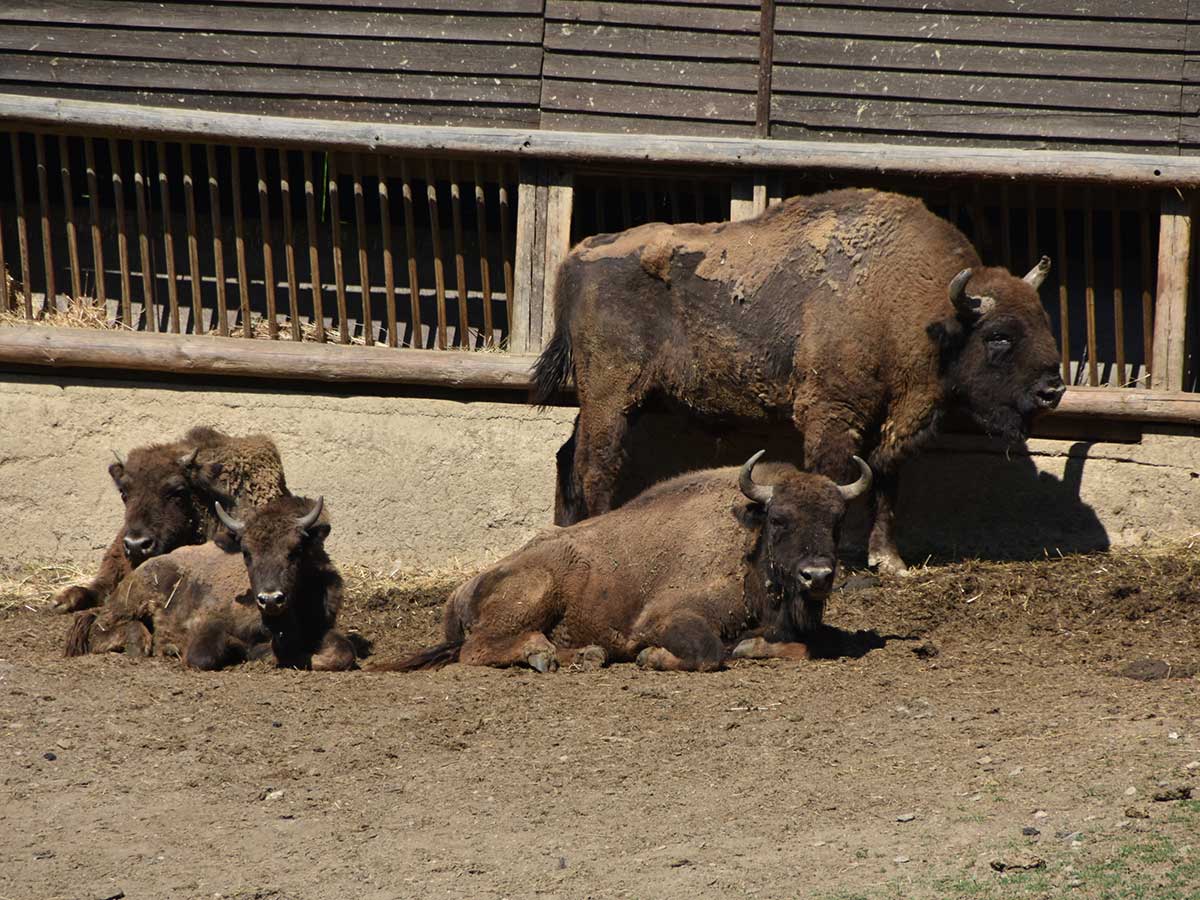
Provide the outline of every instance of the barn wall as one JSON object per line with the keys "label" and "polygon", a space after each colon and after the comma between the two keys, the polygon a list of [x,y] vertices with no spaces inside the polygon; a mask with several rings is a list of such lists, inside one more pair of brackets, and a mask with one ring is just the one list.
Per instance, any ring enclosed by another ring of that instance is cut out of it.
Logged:
{"label": "barn wall", "polygon": [[[397,563],[427,567],[482,562],[513,549],[552,520],[554,453],[570,431],[574,408],[539,411],[521,403],[410,396],[363,396],[21,376],[7,376],[0,389],[0,510],[7,527],[0,557],[6,560],[52,559],[94,562],[120,523],[120,504],[105,471],[113,450],[179,435],[192,424],[211,424],[234,433],[270,432],[280,445],[291,488],[299,494],[325,494],[333,519],[331,551],[339,561],[389,567]],[[1010,453],[978,439],[951,436],[908,469],[901,499],[902,547],[911,562],[935,555],[1026,556],[1193,536],[1196,531],[1194,480],[1200,469],[1200,442],[1195,431],[1161,429],[1118,441],[1034,440],[1026,451]],[[731,434],[718,441],[663,418],[649,417],[635,432],[634,458],[644,467],[623,487],[626,494],[676,468],[738,463],[762,446],[781,458],[796,450],[789,432]]]}
{"label": "barn wall", "polygon": [[169,2],[149,4],[122,0],[57,0],[53,3],[0,3],[0,91],[194,109],[431,124],[537,125],[543,20],[541,0],[411,0],[387,4],[357,0],[338,2]]}

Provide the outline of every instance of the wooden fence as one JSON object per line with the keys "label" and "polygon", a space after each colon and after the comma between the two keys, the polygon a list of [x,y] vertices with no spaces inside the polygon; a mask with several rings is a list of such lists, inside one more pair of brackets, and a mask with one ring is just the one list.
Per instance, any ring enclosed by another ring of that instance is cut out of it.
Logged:
{"label": "wooden fence", "polygon": [[[438,129],[121,108],[98,104],[0,96],[0,119],[11,123],[0,143],[0,165],[13,172],[10,195],[0,189],[0,258],[7,271],[0,303],[14,317],[36,319],[76,298],[103,303],[108,322],[126,329],[181,335],[168,341],[110,331],[87,339],[46,328],[40,337],[15,328],[0,331],[0,362],[128,368],[432,383],[418,372],[424,365],[446,384],[513,388],[553,329],[552,290],[558,261],[583,236],[651,221],[743,219],[786,196],[857,183],[920,195],[973,239],[987,262],[1022,271],[1043,252],[1055,259],[1054,273],[1042,288],[1048,314],[1061,339],[1064,375],[1070,384],[1104,390],[1072,393],[1064,409],[1181,421],[1194,405],[1158,392],[1195,388],[1189,350],[1192,245],[1190,190],[1200,183],[1200,160],[1116,154],[886,147],[753,139],[634,137],[494,129]],[[442,350],[507,350],[506,354],[440,354]],[[318,344],[381,344],[326,350]],[[310,342],[283,351],[281,341]]]}

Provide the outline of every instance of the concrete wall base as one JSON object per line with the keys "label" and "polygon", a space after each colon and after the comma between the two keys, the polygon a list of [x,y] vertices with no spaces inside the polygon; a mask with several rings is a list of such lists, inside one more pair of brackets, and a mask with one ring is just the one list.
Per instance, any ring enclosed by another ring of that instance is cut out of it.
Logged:
{"label": "concrete wall base", "polygon": [[[289,484],[296,494],[325,494],[334,524],[329,547],[336,561],[383,567],[402,565],[433,567],[484,562],[512,550],[553,520],[555,452],[571,431],[574,408],[535,409],[520,402],[475,399],[468,392],[449,396],[393,396],[173,384],[165,381],[90,380],[37,375],[8,376],[0,384],[0,511],[5,527],[0,557],[8,561],[40,559],[95,561],[120,525],[122,506],[106,472],[112,451],[176,437],[195,424],[209,424],[234,434],[265,432],[274,436],[283,456]],[[900,509],[901,547],[910,563],[934,556],[1024,557],[1190,537],[1200,531],[1196,500],[1200,466],[1200,442],[1194,429],[1146,426],[1139,442],[1036,440],[1010,452],[982,438],[949,435],[905,470]],[[729,431],[719,438],[663,416],[647,416],[635,431],[633,457],[639,465],[621,491],[626,497],[647,483],[686,468],[739,463],[763,445],[773,457],[795,457],[799,442],[789,430]]]}

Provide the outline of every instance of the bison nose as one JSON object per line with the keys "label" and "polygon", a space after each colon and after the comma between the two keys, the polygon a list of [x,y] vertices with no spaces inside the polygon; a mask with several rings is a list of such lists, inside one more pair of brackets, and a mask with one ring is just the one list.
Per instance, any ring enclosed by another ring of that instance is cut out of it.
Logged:
{"label": "bison nose", "polygon": [[801,577],[809,590],[819,591],[827,591],[831,585],[834,571],[831,566],[822,565],[804,566],[800,571]]}
{"label": "bison nose", "polygon": [[125,551],[128,556],[149,556],[153,552],[156,542],[153,537],[146,537],[131,535],[126,535],[123,540]]}
{"label": "bison nose", "polygon": [[1039,404],[1045,408],[1052,409],[1058,405],[1066,389],[1061,377],[1056,373],[1044,379],[1035,391]]}
{"label": "bison nose", "polygon": [[257,600],[258,604],[262,610],[270,612],[277,611],[283,606],[284,594],[282,591],[266,591],[257,593]]}

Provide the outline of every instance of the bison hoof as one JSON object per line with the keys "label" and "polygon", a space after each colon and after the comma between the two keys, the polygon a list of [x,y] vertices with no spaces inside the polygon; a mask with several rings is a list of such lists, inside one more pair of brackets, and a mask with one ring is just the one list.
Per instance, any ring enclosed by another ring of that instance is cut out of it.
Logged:
{"label": "bison hoof", "polygon": [[552,649],[545,649],[532,652],[527,657],[527,662],[530,667],[540,673],[544,673],[556,671],[559,665],[556,652]]}
{"label": "bison hoof", "polygon": [[65,589],[55,596],[52,602],[55,611],[63,613],[75,612],[91,608],[97,605],[97,595],[90,589],[83,586],[72,586]]}
{"label": "bison hoof", "polygon": [[910,575],[910,571],[900,556],[894,553],[872,555],[868,559],[869,566],[880,574],[902,576]]}
{"label": "bison hoof", "polygon": [[769,655],[767,651],[767,642],[761,637],[748,638],[738,643],[731,654],[733,658],[746,659],[760,659],[765,658]]}
{"label": "bison hoof", "polygon": [[575,651],[570,661],[570,667],[582,671],[594,671],[604,667],[607,661],[607,655],[604,649],[596,645],[589,645]]}

